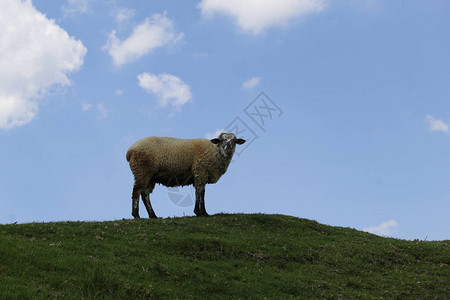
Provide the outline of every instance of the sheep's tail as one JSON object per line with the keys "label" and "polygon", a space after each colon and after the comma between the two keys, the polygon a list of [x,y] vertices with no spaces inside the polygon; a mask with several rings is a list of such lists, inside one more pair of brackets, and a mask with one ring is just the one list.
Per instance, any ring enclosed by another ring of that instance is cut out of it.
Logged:
{"label": "sheep's tail", "polygon": [[132,155],[132,151],[130,150],[128,150],[126,154],[126,158],[129,163],[130,160]]}

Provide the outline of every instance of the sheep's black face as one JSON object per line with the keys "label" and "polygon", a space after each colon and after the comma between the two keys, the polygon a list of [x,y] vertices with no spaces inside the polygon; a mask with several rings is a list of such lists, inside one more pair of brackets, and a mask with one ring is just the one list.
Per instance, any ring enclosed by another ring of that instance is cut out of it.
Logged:
{"label": "sheep's black face", "polygon": [[242,139],[237,139],[234,134],[230,133],[221,133],[218,138],[212,139],[211,142],[218,145],[220,153],[225,157],[229,159],[233,156],[235,149],[236,144],[244,144],[246,140]]}

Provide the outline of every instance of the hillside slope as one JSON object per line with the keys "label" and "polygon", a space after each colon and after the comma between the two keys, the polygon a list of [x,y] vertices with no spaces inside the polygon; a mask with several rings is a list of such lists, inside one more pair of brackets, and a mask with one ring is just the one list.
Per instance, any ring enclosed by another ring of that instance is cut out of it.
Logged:
{"label": "hillside slope", "polygon": [[352,229],[326,226],[313,221],[280,215],[264,215],[223,214],[205,218],[192,217],[152,220],[146,219],[103,222],[74,222],[38,223],[0,226],[0,298],[25,297],[118,298],[201,297],[287,297],[292,296],[304,298],[389,298],[396,297],[416,299],[446,298],[450,296],[450,242],[406,241],[380,237]]}

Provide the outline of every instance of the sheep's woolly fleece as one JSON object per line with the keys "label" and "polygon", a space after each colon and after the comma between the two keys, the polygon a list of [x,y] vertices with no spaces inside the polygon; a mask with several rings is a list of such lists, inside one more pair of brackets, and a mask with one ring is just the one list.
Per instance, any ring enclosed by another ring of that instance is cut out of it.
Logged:
{"label": "sheep's woolly fleece", "polygon": [[213,144],[209,139],[180,139],[168,137],[148,137],[138,141],[129,148],[126,157],[130,163],[130,167],[135,177],[135,184],[144,187],[150,184],[150,181],[168,186],[173,186],[194,184],[196,186],[203,186],[208,183],[215,183],[226,171],[231,160],[224,157],[219,153],[218,146]]}

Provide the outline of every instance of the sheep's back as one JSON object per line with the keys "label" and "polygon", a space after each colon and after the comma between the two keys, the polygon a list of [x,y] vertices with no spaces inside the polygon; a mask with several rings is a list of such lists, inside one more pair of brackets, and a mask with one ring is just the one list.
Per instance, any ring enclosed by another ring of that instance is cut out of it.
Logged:
{"label": "sheep's back", "polygon": [[178,174],[190,172],[195,159],[201,156],[206,152],[213,151],[213,145],[208,139],[181,139],[169,137],[147,137],[138,141],[130,147],[129,152],[134,153],[145,153],[147,157],[151,157],[154,162],[155,170],[157,173]]}

